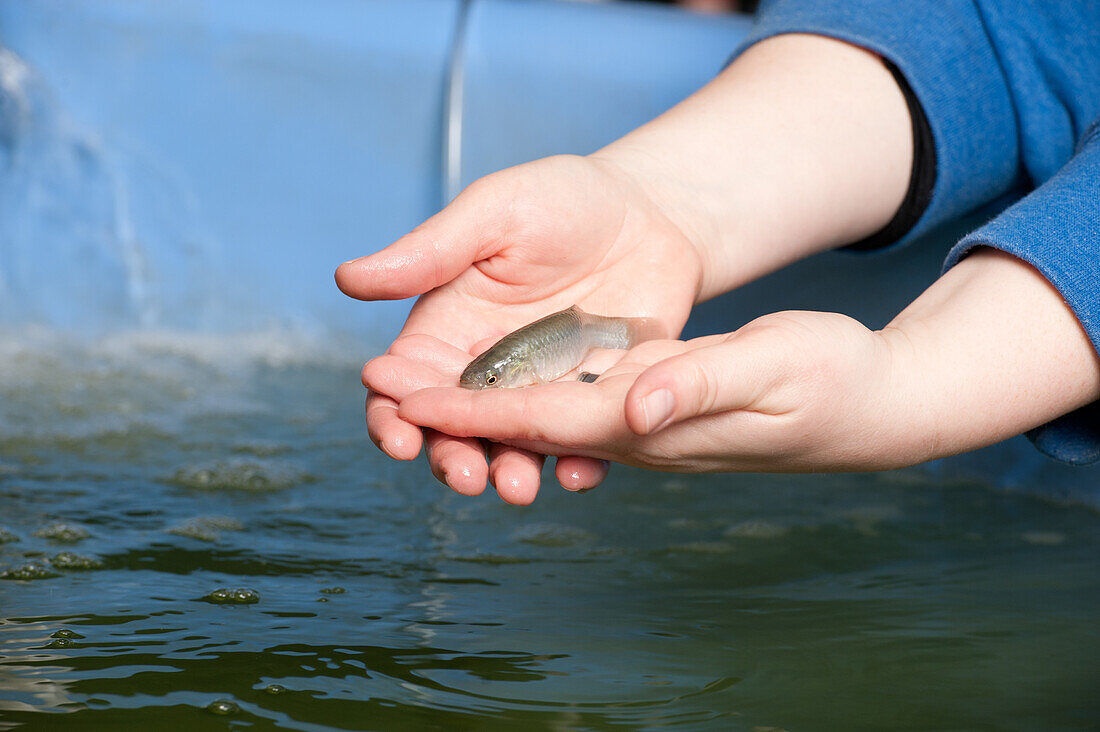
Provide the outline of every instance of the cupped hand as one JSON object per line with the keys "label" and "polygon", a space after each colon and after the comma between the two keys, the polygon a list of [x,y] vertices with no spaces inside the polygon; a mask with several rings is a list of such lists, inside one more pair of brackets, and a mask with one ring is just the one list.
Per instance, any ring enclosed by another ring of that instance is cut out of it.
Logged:
{"label": "cupped hand", "polygon": [[[347,294],[364,300],[395,299],[420,295],[399,337],[385,356],[364,367],[364,383],[371,389],[367,402],[367,428],[373,440],[392,458],[414,459],[426,437],[432,472],[460,493],[480,493],[490,476],[505,501],[528,504],[537,491],[542,459],[536,452],[494,445],[486,466],[483,443],[466,435],[451,435],[444,429],[424,432],[399,416],[399,404],[419,388],[457,383],[456,351],[464,361],[505,334],[543,316],[575,304],[594,314],[652,317],[670,337],[679,333],[698,294],[704,266],[700,249],[623,169],[607,160],[560,155],[506,170],[476,181],[441,212],[381,252],[342,264],[336,274],[337,285]],[[606,472],[605,463],[566,455],[557,464],[557,477],[567,487],[580,490],[597,484]]]}
{"label": "cupped hand", "polygon": [[398,414],[409,422],[457,436],[485,438],[542,454],[579,455],[661,470],[689,472],[730,471],[796,471],[878,469],[916,462],[924,457],[922,445],[896,438],[907,430],[906,415],[895,407],[906,388],[897,363],[906,349],[887,332],[873,332],[844,315],[811,312],[784,312],[760,318],[734,333],[683,341],[649,341],[632,349],[594,383],[561,382],[525,389],[472,392],[456,388],[428,388],[410,393],[401,403]]}

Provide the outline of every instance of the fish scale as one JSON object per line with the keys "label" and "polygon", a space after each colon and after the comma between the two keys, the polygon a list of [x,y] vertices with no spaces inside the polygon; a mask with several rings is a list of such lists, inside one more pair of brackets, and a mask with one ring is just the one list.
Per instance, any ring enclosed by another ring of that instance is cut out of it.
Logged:
{"label": "fish scale", "polygon": [[467,367],[460,378],[460,385],[466,388],[477,389],[489,387],[519,387],[554,380],[576,368],[592,348],[626,349],[651,336],[652,328],[649,319],[612,317],[589,314],[574,306],[563,311],[547,316],[505,336]]}

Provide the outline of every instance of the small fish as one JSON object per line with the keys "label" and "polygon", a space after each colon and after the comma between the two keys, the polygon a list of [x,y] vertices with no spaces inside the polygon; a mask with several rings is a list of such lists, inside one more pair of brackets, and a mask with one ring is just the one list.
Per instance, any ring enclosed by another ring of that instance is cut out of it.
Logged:
{"label": "small fish", "polygon": [[469,364],[460,377],[460,386],[470,389],[517,387],[546,383],[560,377],[577,367],[592,348],[628,349],[642,341],[657,336],[657,328],[651,320],[644,318],[607,317],[586,313],[574,305],[563,311],[552,314],[510,333]]}

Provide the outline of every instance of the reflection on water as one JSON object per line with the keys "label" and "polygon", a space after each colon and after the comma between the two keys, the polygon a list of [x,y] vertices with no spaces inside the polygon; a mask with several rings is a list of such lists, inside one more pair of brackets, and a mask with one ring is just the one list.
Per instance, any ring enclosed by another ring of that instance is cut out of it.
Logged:
{"label": "reflection on water", "polygon": [[651,729],[1088,729],[1100,720],[1094,669],[1100,646],[1100,517],[1093,511],[968,484],[937,484],[920,471],[864,476],[664,476],[620,469],[597,491],[581,496],[550,488],[527,510],[506,506],[494,497],[461,498],[434,482],[425,467],[384,461],[366,439],[356,375],[359,356],[334,357],[332,348],[285,332],[222,340],[145,333],[79,347],[42,333],[0,337],[0,572],[0,728],[27,724],[36,729],[188,728],[218,724],[304,729]]}

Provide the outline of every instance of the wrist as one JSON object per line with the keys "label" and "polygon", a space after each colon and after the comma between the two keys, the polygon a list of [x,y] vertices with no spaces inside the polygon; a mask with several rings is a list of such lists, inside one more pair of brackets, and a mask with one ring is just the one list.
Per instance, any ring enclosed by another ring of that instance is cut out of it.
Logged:
{"label": "wrist", "polygon": [[910,437],[922,441],[923,459],[938,458],[987,446],[1038,427],[1100,398],[1100,359],[1077,319],[1058,291],[1033,266],[1011,255],[991,248],[980,248],[950,270],[879,333],[890,347],[894,370],[895,409],[911,427]]}
{"label": "wrist", "polygon": [[692,205],[681,173],[663,164],[660,159],[647,153],[644,147],[635,145],[626,138],[587,156],[590,161],[602,167],[618,178],[657,214],[667,220],[691,247],[691,252],[699,262],[699,281],[696,285],[695,303],[702,302],[724,291],[719,284],[718,270],[720,238],[716,223],[704,210]]}
{"label": "wrist", "polygon": [[593,158],[611,161],[628,172],[695,245],[708,265],[700,300],[724,292],[806,256],[864,238],[883,228],[894,217],[908,189],[912,160],[912,130],[908,106],[891,72],[877,55],[846,43],[817,36],[783,35],[755,44],[703,89],[668,112],[594,154]]}

